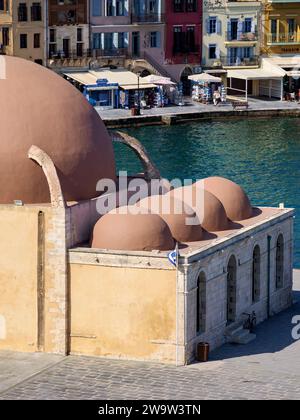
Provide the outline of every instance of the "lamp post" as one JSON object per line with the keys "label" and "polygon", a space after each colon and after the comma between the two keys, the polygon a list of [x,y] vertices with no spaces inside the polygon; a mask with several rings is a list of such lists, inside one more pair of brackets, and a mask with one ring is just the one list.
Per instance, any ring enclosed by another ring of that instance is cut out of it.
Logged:
{"label": "lamp post", "polygon": [[138,81],[138,100],[137,113],[138,117],[141,113],[140,102],[140,79],[141,73],[137,73]]}

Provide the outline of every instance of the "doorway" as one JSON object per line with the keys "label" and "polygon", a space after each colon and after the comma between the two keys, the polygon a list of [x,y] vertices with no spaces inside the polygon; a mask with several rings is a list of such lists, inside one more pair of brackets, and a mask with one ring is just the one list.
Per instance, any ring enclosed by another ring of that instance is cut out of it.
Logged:
{"label": "doorway", "polygon": [[227,324],[229,324],[235,322],[236,318],[236,293],[237,271],[237,264],[236,259],[234,255],[232,255],[229,260],[227,268]]}
{"label": "doorway", "polygon": [[70,39],[64,38],[63,41],[63,50],[64,56],[65,58],[69,58],[70,52]]}
{"label": "doorway", "polygon": [[230,40],[237,40],[238,36],[238,20],[236,19],[231,19],[230,32]]}
{"label": "doorway", "polygon": [[138,32],[133,32],[132,35],[132,53],[134,57],[139,57],[140,55],[140,33]]}
{"label": "doorway", "polygon": [[186,67],[182,73],[180,80],[182,87],[183,96],[191,96],[192,85],[191,82],[188,77],[192,75],[193,74],[191,69],[188,67]]}

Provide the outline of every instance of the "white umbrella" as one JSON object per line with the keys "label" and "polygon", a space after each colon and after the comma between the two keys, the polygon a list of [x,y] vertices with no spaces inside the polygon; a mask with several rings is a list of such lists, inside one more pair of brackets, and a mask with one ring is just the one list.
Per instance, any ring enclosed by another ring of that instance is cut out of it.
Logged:
{"label": "white umbrella", "polygon": [[144,77],[142,80],[148,83],[150,83],[158,85],[176,85],[176,83],[172,82],[170,78],[165,77],[156,75],[151,75]]}
{"label": "white umbrella", "polygon": [[221,83],[222,81],[222,79],[218,77],[210,75],[211,74],[206,73],[203,73],[199,74],[195,74],[188,77],[190,81],[191,80],[197,82],[203,81],[204,82],[210,82]]}

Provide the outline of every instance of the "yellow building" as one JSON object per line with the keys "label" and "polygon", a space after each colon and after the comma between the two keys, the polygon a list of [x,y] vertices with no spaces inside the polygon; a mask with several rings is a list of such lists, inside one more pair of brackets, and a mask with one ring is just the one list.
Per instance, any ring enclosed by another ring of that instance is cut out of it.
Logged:
{"label": "yellow building", "polygon": [[0,54],[5,54],[12,55],[13,49],[13,45],[12,22],[12,15],[11,4],[10,0],[2,0],[0,3]]}
{"label": "yellow building", "polygon": [[263,30],[264,34],[262,49],[262,54],[268,56],[269,62],[285,72],[285,76],[283,80],[283,84],[282,97],[287,100],[294,100],[299,98],[300,84],[300,2],[295,0],[266,0],[264,10]]}
{"label": "yellow building", "polygon": [[265,20],[264,24],[265,38],[264,52],[271,54],[296,54],[300,53],[300,2],[293,0],[268,0],[265,5]]}
{"label": "yellow building", "polygon": [[20,1],[2,0],[0,3],[0,53],[24,58],[35,62],[39,64],[45,64],[46,56],[45,42],[46,26],[46,10],[45,1],[40,1],[24,0]]}

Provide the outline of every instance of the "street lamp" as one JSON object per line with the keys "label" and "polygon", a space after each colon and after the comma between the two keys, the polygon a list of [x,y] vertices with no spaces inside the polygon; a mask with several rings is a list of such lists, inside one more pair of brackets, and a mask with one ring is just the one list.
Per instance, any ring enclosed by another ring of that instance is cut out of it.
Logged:
{"label": "street lamp", "polygon": [[138,81],[138,100],[137,113],[138,117],[141,113],[140,100],[140,81],[141,73],[139,72],[137,73]]}

